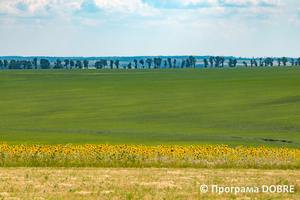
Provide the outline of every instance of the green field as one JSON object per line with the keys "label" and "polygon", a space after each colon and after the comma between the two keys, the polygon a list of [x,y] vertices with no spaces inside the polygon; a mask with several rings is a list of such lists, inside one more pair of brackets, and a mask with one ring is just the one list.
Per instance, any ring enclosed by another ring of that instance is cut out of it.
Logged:
{"label": "green field", "polygon": [[240,145],[247,146],[259,146],[300,148],[300,66],[289,67],[225,68],[185,69],[91,70],[0,70],[0,141],[5,141],[10,145],[22,143],[34,144],[38,142],[44,144],[80,144],[91,143],[96,144],[108,142],[112,144],[177,145],[204,145],[227,144],[232,147]]}

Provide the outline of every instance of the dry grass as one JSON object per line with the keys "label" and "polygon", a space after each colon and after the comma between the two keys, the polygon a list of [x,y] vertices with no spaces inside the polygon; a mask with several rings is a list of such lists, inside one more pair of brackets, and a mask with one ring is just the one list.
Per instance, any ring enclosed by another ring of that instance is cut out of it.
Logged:
{"label": "dry grass", "polygon": [[[0,175],[0,198],[9,199],[113,199],[300,199],[300,171],[292,170],[271,170],[239,169],[187,169],[145,168],[141,169],[121,168],[1,168]],[[233,186],[240,187],[260,187],[263,185],[295,185],[295,194],[280,193],[252,193],[238,194],[226,193],[220,194],[209,192],[205,194],[200,193],[199,188],[201,184],[229,187]]]}

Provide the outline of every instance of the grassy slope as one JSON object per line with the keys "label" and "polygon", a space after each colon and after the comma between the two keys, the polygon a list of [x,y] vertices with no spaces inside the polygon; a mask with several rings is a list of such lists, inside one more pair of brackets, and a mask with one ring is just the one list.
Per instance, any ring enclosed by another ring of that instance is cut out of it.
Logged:
{"label": "grassy slope", "polygon": [[[299,110],[300,100],[300,67],[263,67],[261,68],[226,68],[200,69],[114,70],[0,70],[0,141],[6,141],[10,144],[26,143],[61,144],[73,143],[77,144],[92,143],[96,144],[108,141],[112,144],[134,144],[157,145],[162,143],[168,145],[178,144],[178,145],[228,144],[232,146],[243,145],[279,147],[283,146],[298,148],[300,144],[300,114]],[[273,142],[264,142],[260,138],[282,139],[292,141],[295,143]]]}

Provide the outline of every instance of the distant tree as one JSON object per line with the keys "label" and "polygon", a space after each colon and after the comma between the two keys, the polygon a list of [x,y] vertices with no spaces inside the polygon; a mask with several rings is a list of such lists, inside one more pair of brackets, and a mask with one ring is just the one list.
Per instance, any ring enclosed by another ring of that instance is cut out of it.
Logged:
{"label": "distant tree", "polygon": [[[99,68],[101,69],[106,67],[107,65],[107,60],[105,59],[101,59],[99,62]],[[118,64],[118,66],[119,66],[119,65]]]}
{"label": "distant tree", "polygon": [[132,69],[132,65],[130,61],[127,66],[128,69]]}
{"label": "distant tree", "polygon": [[258,65],[258,64],[256,60],[254,59],[253,61],[256,68]]}
{"label": "distant tree", "polygon": [[16,65],[16,60],[11,60],[9,64],[9,69],[15,69]]}
{"label": "distant tree", "polygon": [[230,58],[228,63],[229,67],[236,67],[237,61],[237,59],[234,59]]}
{"label": "distant tree", "polygon": [[94,66],[95,66],[96,69],[99,69],[101,65],[100,61],[96,61]]}
{"label": "distant tree", "polygon": [[82,67],[82,62],[79,60],[77,60],[75,65],[75,69],[76,68],[82,69],[83,65]]}
{"label": "distant tree", "polygon": [[266,68],[267,65],[268,67],[268,60],[266,58],[263,62]]}
{"label": "distant tree", "polygon": [[160,68],[162,62],[162,58],[158,57],[157,60],[157,67]]}
{"label": "distant tree", "polygon": [[173,61],[173,67],[176,68],[176,66],[177,60],[175,58]]}
{"label": "distant tree", "polygon": [[23,69],[26,69],[27,65],[27,61],[25,60],[21,60],[23,61],[19,60],[17,61],[20,65],[20,69],[22,69],[22,65],[23,65]]}
{"label": "distant tree", "polygon": [[209,64],[210,62],[211,67],[213,67],[214,61],[214,57],[212,55],[209,59]]}
{"label": "distant tree", "polygon": [[292,57],[290,61],[292,67],[293,66],[295,65],[295,61]]}
{"label": "distant tree", "polygon": [[221,64],[223,68],[224,66],[225,58],[223,57],[221,57]]}
{"label": "distant tree", "polygon": [[29,61],[26,61],[26,69],[32,69],[33,62]]}
{"label": "distant tree", "polygon": [[117,59],[115,62],[116,68],[119,69],[119,65],[120,61]]}
{"label": "distant tree", "polygon": [[270,57],[268,57],[264,60],[265,66],[273,66],[273,62],[274,60]]}
{"label": "distant tree", "polygon": [[72,69],[73,68],[75,64],[73,60],[70,60],[70,68]]}
{"label": "distant tree", "polygon": [[286,66],[286,64],[288,61],[289,60],[285,57],[283,57],[282,60],[283,65]]}
{"label": "distant tree", "polygon": [[54,64],[53,70],[54,69],[59,69],[63,68],[62,63],[63,62],[59,59],[57,59],[55,63]]}
{"label": "distant tree", "polygon": [[33,61],[33,63],[35,67],[36,70],[37,68],[37,58],[34,58]]}
{"label": "distant tree", "polygon": [[169,64],[169,68],[172,68],[172,65],[171,58],[167,58],[168,64]]}
{"label": "distant tree", "polygon": [[233,59],[231,57],[228,62],[228,66],[230,67],[234,67],[233,64]]}
{"label": "distant tree", "polygon": [[157,58],[155,58],[157,57],[153,58],[154,68],[156,68],[157,64]]}
{"label": "distant tree", "polygon": [[134,59],[134,68],[137,69],[138,60],[136,59]]}
{"label": "distant tree", "polygon": [[[298,65],[300,65],[300,57],[297,58]],[[5,61],[5,60],[4,59],[4,61]]]}
{"label": "distant tree", "polygon": [[84,68],[88,69],[89,63],[89,61],[85,59],[84,61],[83,59],[83,62]]}
{"label": "distant tree", "polygon": [[3,69],[3,65],[4,65],[2,60],[0,60],[0,65],[1,69]]}
{"label": "distant tree", "polygon": [[207,68],[208,64],[209,64],[207,59],[205,58],[203,59],[204,65],[204,67]]}
{"label": "distant tree", "polygon": [[269,58],[269,62],[270,66],[273,66],[274,59],[273,58]]}
{"label": "distant tree", "polygon": [[233,62],[235,68],[237,64],[237,59],[234,59]]}
{"label": "distant tree", "polygon": [[186,65],[185,63],[187,69],[188,68],[190,67],[190,60],[188,58],[185,60],[186,62],[185,61]]}
{"label": "distant tree", "polygon": [[45,59],[41,59],[40,62],[40,68],[43,69],[50,69],[50,64],[49,60]]}
{"label": "distant tree", "polygon": [[104,58],[102,62],[105,69],[106,66],[108,66],[106,58],[105,60]]}
{"label": "distant tree", "polygon": [[17,61],[15,60],[10,60],[9,65],[9,69],[17,69],[18,68],[17,65]]}
{"label": "distant tree", "polygon": [[167,60],[164,60],[164,68],[167,68]]}
{"label": "distant tree", "polygon": [[251,58],[250,62],[252,68],[254,63],[252,59]]}
{"label": "distant tree", "polygon": [[263,60],[263,58],[259,58],[259,62],[260,60],[259,65],[261,67],[262,67],[264,63]]}
{"label": "distant tree", "polygon": [[282,62],[281,58],[278,58],[277,61],[279,67],[281,64],[281,60]]}
{"label": "distant tree", "polygon": [[192,65],[195,69],[196,63],[196,58],[193,56],[189,56],[189,61],[191,67]]}
{"label": "distant tree", "polygon": [[219,67],[222,61],[222,58],[219,56],[215,57],[212,57],[214,62],[215,62],[215,67]]}
{"label": "distant tree", "polygon": [[247,62],[245,61],[243,61],[244,67],[247,67]]}
{"label": "distant tree", "polygon": [[3,61],[4,66],[5,70],[8,65],[8,61],[6,60]]}
{"label": "distant tree", "polygon": [[151,67],[151,65],[153,61],[151,58],[147,58],[146,61],[146,62],[148,65],[149,70]]}
{"label": "distant tree", "polygon": [[154,66],[153,68],[156,68],[157,66],[157,58],[153,58],[153,62]]}
{"label": "distant tree", "polygon": [[181,68],[184,68],[186,65],[186,60],[184,59],[182,59],[181,66]]}
{"label": "distant tree", "polygon": [[113,69],[114,61],[112,60],[110,60],[110,68]]}
{"label": "distant tree", "polygon": [[68,69],[67,65],[68,66],[70,62],[68,59],[65,59],[64,61],[64,65],[66,68],[67,69]]}
{"label": "distant tree", "polygon": [[139,63],[143,66],[141,67],[144,68],[144,60],[142,59],[140,61],[139,59]]}

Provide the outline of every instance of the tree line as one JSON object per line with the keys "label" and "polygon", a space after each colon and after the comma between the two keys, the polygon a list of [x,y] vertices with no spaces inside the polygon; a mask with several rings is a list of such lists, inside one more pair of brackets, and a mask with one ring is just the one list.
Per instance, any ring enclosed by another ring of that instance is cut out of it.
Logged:
{"label": "tree line", "polygon": [[[138,65],[139,63],[141,68],[195,68],[197,60],[194,56],[189,56],[187,59],[183,59],[179,62],[175,59],[168,58],[165,60],[159,57],[143,59],[135,59],[131,62],[126,65],[120,66],[120,60],[110,60],[102,59],[95,62],[94,67],[97,69],[102,69],[108,67],[112,69],[114,68],[135,69],[139,68]],[[300,65],[300,57],[296,59],[292,58],[289,60],[285,57],[274,59],[270,57],[266,57],[268,58],[250,59],[250,64],[245,61],[242,62],[243,66],[247,67],[249,66],[253,67],[264,66],[273,66],[275,61],[277,61],[278,66],[286,66],[289,62],[292,66],[296,65]],[[36,57],[32,61],[24,60],[10,60],[10,63],[6,60],[0,60],[0,69],[38,69],[38,62]],[[63,60],[57,59],[54,63],[53,69],[89,69],[89,61],[85,59],[86,60],[81,61],[79,60],[75,61],[67,59]],[[224,63],[227,63],[229,67],[236,67],[238,63],[237,59],[230,58],[227,62],[224,57],[218,56],[211,56],[211,57],[203,59],[204,67],[224,67]],[[48,59],[41,58],[39,63],[40,69],[50,69],[50,63]]]}

